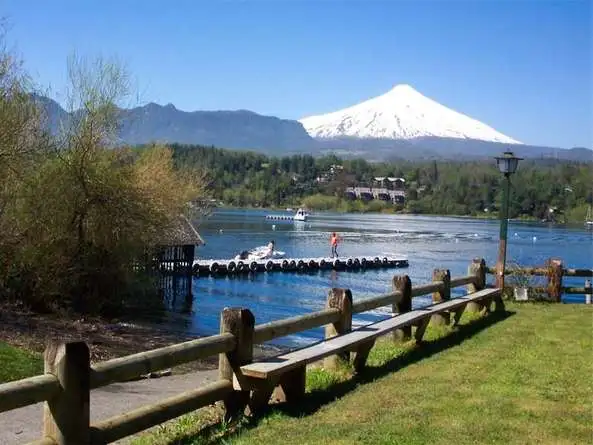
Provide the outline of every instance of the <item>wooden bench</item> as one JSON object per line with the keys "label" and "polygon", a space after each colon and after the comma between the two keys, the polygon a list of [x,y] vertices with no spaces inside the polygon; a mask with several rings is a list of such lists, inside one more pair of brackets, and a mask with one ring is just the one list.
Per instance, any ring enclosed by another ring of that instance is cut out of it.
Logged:
{"label": "wooden bench", "polygon": [[501,289],[493,288],[481,290],[470,294],[397,315],[385,320],[377,322],[297,350],[241,366],[238,375],[233,376],[236,389],[253,390],[259,403],[266,403],[275,387],[279,385],[279,398],[285,400],[303,396],[306,365],[332,355],[352,351],[354,367],[358,372],[364,367],[368,354],[377,338],[406,326],[416,326],[415,339],[420,342],[433,314],[454,313],[454,323],[458,322],[467,304],[471,302],[484,302],[488,307],[493,298],[499,296]]}

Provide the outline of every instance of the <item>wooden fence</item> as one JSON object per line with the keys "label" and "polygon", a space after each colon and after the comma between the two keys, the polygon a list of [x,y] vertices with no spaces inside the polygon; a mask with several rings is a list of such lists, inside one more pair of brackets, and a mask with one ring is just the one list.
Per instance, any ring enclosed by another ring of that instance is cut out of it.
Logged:
{"label": "wooden fence", "polygon": [[[515,275],[530,276],[541,276],[546,278],[546,286],[532,286],[531,289],[542,294],[547,294],[550,300],[556,302],[560,302],[563,294],[576,295],[585,295],[590,296],[593,292],[591,285],[591,280],[588,280],[583,287],[567,286],[563,286],[563,277],[572,277],[593,278],[593,269],[586,269],[564,268],[561,259],[550,258],[545,265],[539,267],[509,268],[505,269],[505,275],[511,276]],[[497,271],[495,267],[486,267],[486,273],[496,275]],[[585,300],[590,304],[591,298],[589,297]]]}
{"label": "wooden fence", "polygon": [[[184,414],[219,401],[223,402],[228,416],[232,416],[247,408],[267,405],[274,389],[280,389],[278,399],[288,401],[305,392],[305,365],[324,357],[328,366],[339,357],[345,358],[352,351],[356,370],[364,366],[366,357],[376,338],[390,331],[395,339],[409,339],[414,325],[416,341],[420,341],[429,322],[448,323],[452,313],[456,323],[464,310],[479,311],[488,308],[494,300],[496,309],[504,309],[500,289],[486,289],[486,266],[484,260],[476,259],[470,264],[467,276],[451,278],[448,270],[434,270],[432,283],[413,287],[407,275],[393,277],[393,292],[384,295],[353,301],[349,289],[333,289],[329,292],[326,309],[304,315],[258,325],[248,309],[228,308],[221,313],[221,333],[216,335],[94,364],[90,363],[88,345],[83,342],[60,343],[51,341],[44,353],[45,374],[0,385],[0,413],[44,401],[43,437],[32,444],[62,445],[106,444],[134,434]],[[89,407],[91,390],[117,382],[122,382],[151,372],[219,354],[219,381],[90,425]],[[253,345],[320,326],[326,326],[326,341],[273,358],[268,363],[253,361]],[[393,313],[389,319],[355,330],[351,329],[352,315],[389,305]],[[425,308],[412,310],[412,298],[432,293],[433,304]],[[468,296],[451,299],[451,288],[467,285]]]}

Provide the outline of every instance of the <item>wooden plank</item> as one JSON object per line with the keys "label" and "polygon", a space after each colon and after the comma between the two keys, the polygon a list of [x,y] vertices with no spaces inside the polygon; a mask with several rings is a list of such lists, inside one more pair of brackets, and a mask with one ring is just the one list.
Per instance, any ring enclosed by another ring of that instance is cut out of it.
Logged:
{"label": "wooden plank", "polygon": [[61,388],[57,377],[51,374],[45,374],[7,383],[0,384],[0,413],[47,400],[60,392]]}
{"label": "wooden plank", "polygon": [[77,445],[89,443],[90,435],[89,425],[90,421],[90,352],[87,344],[81,341],[65,343],[54,341],[50,341],[44,353],[44,370],[46,374],[52,374],[57,377],[62,390],[55,396],[47,400],[44,405],[43,426],[43,436],[52,438],[58,445]]}
{"label": "wooden plank", "polygon": [[306,384],[306,366],[303,365],[285,373],[278,382],[278,384],[272,394],[272,398],[279,402],[297,402],[302,399],[305,394]]}
{"label": "wooden plank", "polygon": [[444,289],[444,283],[441,281],[436,281],[436,282],[424,284],[425,285],[416,286],[412,287],[412,297],[422,296],[425,295],[430,294],[434,292],[438,292]]}
{"label": "wooden plank", "polygon": [[278,376],[287,371],[318,360],[345,350],[350,350],[363,343],[368,342],[395,329],[410,325],[420,320],[430,317],[436,313],[452,310],[469,302],[492,297],[500,293],[500,289],[486,289],[475,293],[457,298],[416,310],[365,326],[346,334],[338,336],[322,341],[311,346],[247,365],[241,367],[242,374],[251,377],[265,379]]}
{"label": "wooden plank", "polygon": [[[451,294],[450,279],[451,281],[450,271],[447,269],[433,269],[433,282],[442,282],[444,286],[438,291],[432,293],[432,300],[434,304],[438,304],[450,300]],[[431,323],[437,325],[450,324],[450,317],[448,312],[436,312],[431,319]]]}
{"label": "wooden plank", "polygon": [[467,305],[463,305],[455,310],[454,313],[454,321],[453,325],[456,326],[457,326],[462,316],[465,309],[466,309]]}
{"label": "wooden plank", "polygon": [[195,390],[188,391],[153,404],[142,407],[100,422],[92,426],[91,437],[91,443],[104,444],[113,442],[187,413],[221,400],[233,391],[232,382],[224,380],[219,381],[203,386]]}
{"label": "wooden plank", "polygon": [[430,322],[430,318],[423,318],[417,326],[414,335],[416,343],[420,344],[421,343],[426,330]]}
{"label": "wooden plank", "polygon": [[[564,276],[587,277],[593,277],[593,269],[566,268],[564,271]],[[535,267],[529,268],[522,268],[522,270],[525,274],[536,275],[547,275],[548,273],[547,268]],[[487,273],[492,274],[496,274],[496,269],[491,267],[486,267]],[[510,269],[505,270],[505,276],[511,273]]]}
{"label": "wooden plank", "polygon": [[[467,293],[471,293],[479,291],[485,288],[486,284],[486,264],[484,258],[474,258],[468,268],[468,275],[474,276],[474,282],[467,284]],[[480,302],[469,302],[465,309],[469,312],[477,313],[481,312],[484,307]]]}
{"label": "wooden plank", "polygon": [[340,317],[340,311],[334,308],[330,308],[304,315],[292,317],[255,326],[254,331],[254,344],[258,344],[280,337],[288,335],[321,326],[338,321]]}
{"label": "wooden plank", "polygon": [[476,277],[473,275],[466,275],[468,276],[457,277],[451,278],[450,282],[450,286],[451,288],[468,285],[468,284],[472,284],[476,281]]}
{"label": "wooden plank", "polygon": [[[254,315],[249,309],[239,308],[224,308],[221,313],[220,326],[220,334],[228,333],[233,335],[236,340],[236,345],[234,349],[226,353],[219,354],[219,379],[228,381],[232,383],[234,375],[241,379],[244,378],[240,372],[240,366],[251,363],[253,358],[253,342],[255,319]],[[249,399],[249,391],[236,391],[224,398],[225,414],[224,419],[228,421],[241,415],[245,408]]]}
{"label": "wooden plank", "polygon": [[[326,304],[326,308],[334,308],[339,310],[340,317],[337,322],[325,326],[325,340],[345,334],[352,330],[352,295],[350,289],[332,288],[328,293]],[[350,358],[348,352],[341,352],[325,359],[324,366],[327,369],[337,369],[342,362],[347,362]]]}
{"label": "wooden plank", "polygon": [[402,297],[402,293],[398,291],[395,291],[388,294],[383,295],[371,298],[362,299],[353,303],[352,309],[352,313],[359,313],[371,310],[392,304],[396,304],[400,301]]}
{"label": "wooden plank", "polygon": [[548,276],[547,291],[548,295],[553,301],[557,302],[561,302],[562,288],[563,268],[561,259],[550,258],[547,263],[548,269]]}
{"label": "wooden plank", "polygon": [[110,360],[93,365],[91,375],[91,388],[96,388],[120,381],[125,381],[150,372],[171,367],[233,350],[236,344],[236,339],[232,334],[226,333],[190,341]]}
{"label": "wooden plank", "polygon": [[[408,275],[395,275],[392,280],[392,287],[395,291],[399,291],[401,294],[399,301],[392,305],[392,314],[401,314],[409,312],[412,310],[412,294],[411,296],[412,284]],[[411,338],[412,326],[406,326],[400,329],[395,329],[392,333],[392,337],[394,341],[407,341]]]}
{"label": "wooden plank", "polygon": [[352,363],[355,371],[357,372],[361,372],[365,366],[368,356],[373,346],[374,346],[375,341],[374,339],[366,343],[359,345],[355,352],[354,350]]}

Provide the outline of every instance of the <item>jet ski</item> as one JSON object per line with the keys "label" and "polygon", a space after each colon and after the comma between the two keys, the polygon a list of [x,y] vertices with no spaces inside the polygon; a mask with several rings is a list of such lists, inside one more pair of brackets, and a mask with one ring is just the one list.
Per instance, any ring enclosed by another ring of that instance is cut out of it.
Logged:
{"label": "jet ski", "polygon": [[257,261],[260,260],[273,259],[277,259],[284,258],[286,252],[275,250],[274,249],[272,253],[267,246],[262,246],[249,250],[244,250],[235,256],[235,260],[251,261],[253,260]]}

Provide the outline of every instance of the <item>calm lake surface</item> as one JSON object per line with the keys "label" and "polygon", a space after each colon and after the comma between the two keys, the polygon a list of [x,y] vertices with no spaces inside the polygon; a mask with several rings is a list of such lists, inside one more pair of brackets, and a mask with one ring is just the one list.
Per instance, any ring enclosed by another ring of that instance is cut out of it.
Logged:
{"label": "calm lake surface", "polygon": [[[453,276],[465,275],[472,258],[483,257],[490,266],[495,264],[498,244],[499,222],[495,220],[399,215],[370,215],[321,212],[312,214],[307,222],[286,222],[266,220],[264,215],[277,212],[250,210],[218,210],[203,222],[199,230],[207,245],[197,249],[197,257],[203,259],[231,258],[241,251],[264,245],[273,239],[278,250],[293,258],[330,256],[329,235],[334,230],[343,238],[339,248],[340,256],[400,256],[408,258],[410,266],[404,269],[385,269],[361,271],[318,271],[301,274],[278,272],[219,278],[201,277],[192,279],[193,301],[190,309],[184,298],[171,299],[170,328],[197,335],[218,334],[220,311],[225,307],[245,307],[253,311],[257,324],[323,309],[329,287],[351,288],[354,299],[374,296],[390,291],[392,276],[398,273],[407,273],[414,284],[430,282],[433,268],[449,268]],[[510,221],[506,261],[529,265],[540,265],[550,257],[560,257],[568,267],[593,268],[593,232],[582,227],[566,227]],[[276,344],[293,345],[314,341],[322,335],[321,329],[315,329],[304,333],[277,340]],[[387,308],[355,317],[354,324],[367,323],[386,316]],[[415,307],[430,303],[430,297],[413,299]],[[583,302],[584,296],[567,297],[564,302]],[[583,278],[567,282],[582,286]]]}

